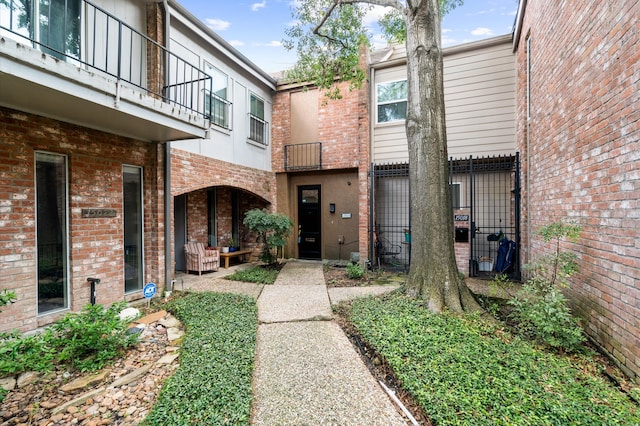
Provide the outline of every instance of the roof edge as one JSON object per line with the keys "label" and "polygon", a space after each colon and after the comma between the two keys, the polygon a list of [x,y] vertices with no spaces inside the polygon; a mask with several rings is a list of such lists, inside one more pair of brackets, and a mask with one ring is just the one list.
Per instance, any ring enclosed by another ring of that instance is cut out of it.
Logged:
{"label": "roof edge", "polygon": [[247,67],[252,71],[256,72],[262,80],[263,80],[274,89],[277,83],[276,79],[266,72],[240,52],[228,42],[212,30],[183,6],[175,0],[167,0],[171,7],[184,16],[188,20],[193,23],[196,27],[219,44],[231,54],[236,62]]}

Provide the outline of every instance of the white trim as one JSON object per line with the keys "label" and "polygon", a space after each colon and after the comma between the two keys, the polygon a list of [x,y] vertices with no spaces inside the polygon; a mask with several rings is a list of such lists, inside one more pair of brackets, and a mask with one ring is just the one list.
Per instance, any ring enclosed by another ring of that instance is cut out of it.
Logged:
{"label": "white trim", "polygon": [[404,102],[408,104],[408,95],[403,99],[398,99],[391,101],[386,101],[382,102],[382,103],[378,101],[378,87],[382,85],[386,85],[396,83],[403,82],[407,83],[407,79],[399,79],[397,80],[393,80],[381,82],[376,82],[374,90],[375,114],[375,121],[376,125],[384,125],[394,123],[404,122],[407,118],[397,119],[380,122],[378,114],[378,106],[383,105],[398,104]]}

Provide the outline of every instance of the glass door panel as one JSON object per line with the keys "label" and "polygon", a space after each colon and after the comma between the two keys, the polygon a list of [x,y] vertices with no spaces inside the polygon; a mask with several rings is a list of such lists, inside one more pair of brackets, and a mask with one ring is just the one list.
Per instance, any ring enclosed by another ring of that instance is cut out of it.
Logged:
{"label": "glass door panel", "polygon": [[68,287],[68,237],[67,220],[68,213],[67,202],[67,170],[66,157],[58,155],[43,153],[36,153],[36,207],[37,269],[38,295],[38,313],[41,314],[56,310],[68,308],[69,304]]}
{"label": "glass door panel", "polygon": [[123,199],[124,245],[125,275],[125,293],[137,291],[143,289],[143,219],[142,196],[142,169],[138,167],[128,166],[123,166]]}

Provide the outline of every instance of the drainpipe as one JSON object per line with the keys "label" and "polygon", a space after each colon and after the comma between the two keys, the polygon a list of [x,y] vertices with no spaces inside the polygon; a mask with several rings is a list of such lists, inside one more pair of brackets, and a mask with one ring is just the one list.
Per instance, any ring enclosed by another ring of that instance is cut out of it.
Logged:
{"label": "drainpipe", "polygon": [[[165,284],[164,289],[167,290],[173,278],[173,259],[172,254],[171,211],[171,204],[172,200],[171,191],[171,145],[169,141],[165,141],[165,164],[164,187],[164,241],[165,263]],[[166,48],[169,48],[170,30],[170,15],[168,1],[163,0],[163,4],[165,16],[164,43]],[[166,72],[163,78],[167,78]]]}

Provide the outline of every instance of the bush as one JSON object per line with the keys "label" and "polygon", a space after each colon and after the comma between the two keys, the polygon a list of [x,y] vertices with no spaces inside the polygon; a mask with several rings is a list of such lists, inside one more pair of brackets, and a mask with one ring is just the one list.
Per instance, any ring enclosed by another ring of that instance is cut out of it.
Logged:
{"label": "bush", "polygon": [[263,250],[260,259],[266,263],[270,264],[276,262],[277,258],[275,253],[277,248],[285,245],[290,234],[293,223],[289,217],[283,214],[277,213],[268,213],[266,210],[254,209],[249,211],[245,214],[244,225],[252,231],[258,233],[258,242],[263,245]]}
{"label": "bush", "polygon": [[51,327],[53,334],[50,344],[57,350],[57,360],[64,363],[68,363],[80,371],[92,371],[102,368],[110,361],[123,353],[126,348],[137,343],[139,335],[126,333],[129,322],[120,319],[119,314],[126,306],[126,302],[119,302],[106,309],[101,305],[86,305],[80,313],[69,313]]}
{"label": "bush", "polygon": [[537,262],[527,266],[532,272],[532,276],[523,287],[522,295],[515,297],[508,302],[513,308],[511,316],[516,322],[519,332],[527,337],[535,339],[555,349],[561,349],[573,352],[581,350],[585,337],[577,319],[572,316],[566,298],[561,290],[569,286],[569,278],[579,270],[575,254],[560,251],[560,243],[562,239],[577,240],[581,229],[579,226],[559,223],[553,223],[540,229],[538,233],[545,243],[553,242],[553,250],[551,254],[541,256]]}
{"label": "bush", "polygon": [[1,292],[0,293],[0,307],[3,306],[13,303],[14,303],[17,298],[16,293],[5,289]]}
{"label": "bush", "polygon": [[50,371],[57,363],[68,364],[81,371],[92,371],[102,368],[119,355],[128,347],[137,343],[137,334],[127,334],[128,321],[120,321],[119,312],[126,307],[125,302],[119,302],[106,309],[100,305],[86,305],[80,313],[69,313],[39,334],[28,336],[22,336],[17,332],[0,335],[0,374],[15,374],[27,371]]}
{"label": "bush", "polygon": [[22,373],[26,371],[48,371],[53,370],[56,353],[55,349],[51,348],[50,341],[52,336],[51,331],[47,329],[41,334],[23,337],[17,332],[1,334],[0,339],[0,376]]}
{"label": "bush", "polygon": [[346,268],[347,272],[347,276],[352,279],[359,279],[363,277],[365,271],[364,270],[361,264],[357,263],[349,263]]}

